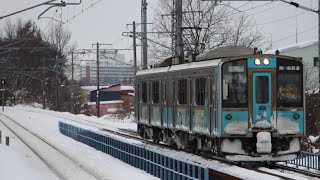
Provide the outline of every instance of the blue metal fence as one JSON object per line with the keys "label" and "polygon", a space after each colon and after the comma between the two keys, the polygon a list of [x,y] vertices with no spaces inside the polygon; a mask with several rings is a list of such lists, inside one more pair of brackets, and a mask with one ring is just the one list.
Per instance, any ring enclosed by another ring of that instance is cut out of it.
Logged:
{"label": "blue metal fence", "polygon": [[296,167],[300,166],[301,167],[306,167],[308,169],[312,169],[320,171],[320,156],[319,154],[315,154],[306,152],[301,152],[300,156],[294,160],[292,161],[288,161],[287,164],[291,164],[296,166]]}
{"label": "blue metal fence", "polygon": [[63,134],[75,140],[83,143],[96,149],[112,156],[139,169],[143,170],[152,175],[165,180],[194,180],[196,179],[209,180],[209,171],[208,167],[203,166],[189,162],[186,162],[169,157],[136,145],[129,144],[112,138],[106,135],[99,134],[61,122],[59,122],[59,131]]}

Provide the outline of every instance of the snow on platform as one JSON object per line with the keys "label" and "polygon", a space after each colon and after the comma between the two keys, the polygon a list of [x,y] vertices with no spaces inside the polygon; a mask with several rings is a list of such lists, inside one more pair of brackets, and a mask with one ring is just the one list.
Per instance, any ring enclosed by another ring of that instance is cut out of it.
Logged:
{"label": "snow on platform", "polygon": [[19,180],[23,179],[30,180],[44,180],[42,179],[51,180],[60,180],[37,155],[33,152],[8,129],[0,121],[0,129],[2,133],[2,143],[4,143],[5,136],[9,137],[10,145],[6,146],[2,144],[0,146],[0,161],[1,159],[0,168],[0,180]]}
{"label": "snow on platform", "polygon": [[[88,129],[102,134],[107,133],[99,130],[99,129],[67,120],[71,119],[96,122],[104,125],[110,129],[115,129],[120,128],[125,129],[136,130],[137,125],[133,122],[133,119],[128,119],[123,121],[111,116],[105,116],[100,118],[81,115],[75,115],[68,113],[62,113],[25,107],[6,108],[5,113],[37,134],[41,135],[45,139],[56,145],[70,156],[78,160],[80,165],[94,173],[105,179],[154,179],[156,178],[123,162],[101,152],[66,137],[59,133],[58,128],[58,122],[60,121],[79,126],[77,127]],[[125,142],[142,146],[144,146],[148,149],[179,160],[193,162],[207,166],[212,169],[229,174],[242,179],[256,180],[259,179],[280,179],[270,175],[260,173],[244,168],[220,162],[220,161],[208,159],[185,152],[166,149],[144,144],[142,142],[117,136],[116,138]],[[60,116],[61,118],[48,115],[49,114],[55,114]],[[296,174],[296,179],[305,179]]]}
{"label": "snow on platform", "polygon": [[[36,109],[25,107],[6,107],[4,114],[15,120],[19,123],[55,146],[61,151],[71,158],[76,161],[78,165],[83,167],[87,170],[94,174],[101,179],[106,179],[137,180],[144,180],[158,179],[150,175],[145,172],[135,168],[123,162],[83,144],[75,141],[59,133],[58,122],[64,119],[47,115],[45,114],[52,111],[45,111],[40,109]],[[39,112],[27,112],[30,110],[36,110]],[[60,166],[64,167],[64,164],[60,164]],[[75,172],[66,172],[69,173],[77,173]],[[55,159],[54,155],[52,158]],[[47,178],[41,178],[44,179],[49,179]]]}

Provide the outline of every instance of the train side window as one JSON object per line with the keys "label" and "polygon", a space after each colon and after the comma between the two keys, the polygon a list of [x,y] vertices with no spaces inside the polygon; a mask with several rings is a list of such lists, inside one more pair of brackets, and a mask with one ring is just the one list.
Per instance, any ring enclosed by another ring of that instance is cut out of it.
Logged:
{"label": "train side window", "polygon": [[198,105],[205,105],[205,100],[207,92],[206,93],[207,83],[207,79],[205,78],[199,78],[194,80],[195,84],[194,82],[195,87],[194,88],[195,104]]}
{"label": "train side window", "polygon": [[185,79],[180,79],[182,80],[178,80],[178,104],[187,104],[187,80]]}
{"label": "train side window", "polygon": [[143,82],[141,86],[142,86],[141,91],[142,97],[141,95],[142,101],[142,103],[147,103],[147,83],[145,82]]}
{"label": "train side window", "polygon": [[152,99],[154,104],[155,104],[159,103],[159,89],[160,91],[159,87],[159,83],[160,82],[156,81],[152,83]]}
{"label": "train side window", "polygon": [[138,104],[140,101],[140,84],[136,83],[135,86],[135,95],[136,93],[135,98],[135,100]]}
{"label": "train side window", "polygon": [[163,82],[162,87],[162,100],[163,104],[166,104],[166,82]]}
{"label": "train side window", "polygon": [[210,91],[210,105],[213,106],[215,98],[216,86],[215,81],[215,77],[214,76],[209,79],[211,80],[210,83],[211,88]]}

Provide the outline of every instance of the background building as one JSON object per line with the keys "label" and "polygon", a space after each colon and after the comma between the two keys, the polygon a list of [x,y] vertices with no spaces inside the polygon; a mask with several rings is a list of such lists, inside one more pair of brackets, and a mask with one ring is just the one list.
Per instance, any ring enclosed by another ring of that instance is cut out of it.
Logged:
{"label": "background building", "polygon": [[[111,113],[115,113],[123,111],[127,108],[129,108],[133,106],[134,98],[134,90],[133,86],[122,86],[119,84],[114,84],[116,85],[107,86],[103,86],[99,89],[100,111],[100,115],[103,115]],[[83,86],[81,87],[82,93],[82,100],[84,103],[84,108],[86,108],[92,114],[96,114],[96,103],[97,91],[96,86]]]}
{"label": "background building", "polygon": [[[133,84],[134,76],[134,68],[130,64],[132,63],[125,62],[125,56],[124,54],[120,54],[115,51],[111,51],[113,52],[105,52],[101,54],[100,59],[100,65],[99,63],[100,69],[100,84],[103,85],[117,84],[121,83],[126,85]],[[82,83],[86,85],[92,85],[96,84],[97,69],[97,65],[95,59],[94,61],[94,57],[90,57],[91,59],[88,58],[87,61],[84,57],[83,62],[80,68],[80,75]]]}

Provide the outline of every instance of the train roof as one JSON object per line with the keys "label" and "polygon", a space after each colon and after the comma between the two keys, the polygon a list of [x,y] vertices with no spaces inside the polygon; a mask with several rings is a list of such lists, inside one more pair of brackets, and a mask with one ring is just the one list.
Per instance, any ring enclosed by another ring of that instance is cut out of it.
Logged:
{"label": "train roof", "polygon": [[183,64],[168,66],[169,67],[164,67],[149,69],[141,70],[136,73],[137,76],[141,75],[152,74],[167,72],[177,71],[182,70],[198,68],[205,67],[211,67],[218,66],[222,59],[217,59],[213,60],[204,61],[188,63]]}
{"label": "train roof", "polygon": [[217,59],[235,57],[254,54],[254,49],[242,46],[228,46],[226,47],[222,47],[208,51],[198,55],[196,58],[196,61],[204,61],[210,59]]}
{"label": "train roof", "polygon": [[196,62],[187,63],[183,64],[175,65],[171,66],[170,71],[169,69],[170,73],[172,71],[176,71],[180,70],[197,68],[205,67],[209,67],[218,66],[219,64],[222,60],[223,59],[214,59],[216,60],[211,60]]}
{"label": "train roof", "polygon": [[184,64],[172,65],[172,62],[173,58],[168,58],[163,61],[160,65],[156,65],[155,68],[140,70],[136,73],[137,76],[141,75],[161,73],[166,72],[170,72],[189,69],[207,67],[211,67],[218,66],[223,60],[226,61],[234,60],[242,58],[253,57],[264,57],[266,56],[271,57],[284,58],[294,60],[302,61],[302,59],[300,58],[280,55],[272,54],[258,54],[253,51],[255,50],[250,48],[239,46],[229,46],[227,47],[223,47],[208,51],[199,55],[196,57],[195,62],[185,63]]}
{"label": "train roof", "polygon": [[149,69],[147,69],[137,71],[136,75],[139,75],[152,74],[166,72],[168,72],[170,68],[170,66],[166,67],[162,67]]}

